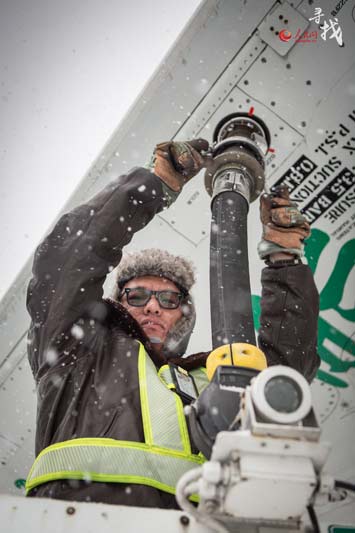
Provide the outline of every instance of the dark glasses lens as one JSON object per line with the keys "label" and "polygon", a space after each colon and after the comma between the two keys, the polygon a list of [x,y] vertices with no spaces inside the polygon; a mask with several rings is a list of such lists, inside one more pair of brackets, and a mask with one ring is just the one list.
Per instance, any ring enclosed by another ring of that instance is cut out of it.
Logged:
{"label": "dark glasses lens", "polygon": [[126,288],[127,300],[128,304],[134,306],[144,306],[149,300],[151,296],[151,292],[147,289],[141,288],[136,288],[134,289],[130,289],[129,292]]}
{"label": "dark glasses lens", "polygon": [[168,290],[164,291],[150,291],[149,289],[139,288],[128,288],[123,291],[127,296],[127,301],[129,305],[138,307],[146,305],[153,293],[157,298],[159,303],[162,308],[171,309],[177,308],[180,304],[182,294],[177,292]]}
{"label": "dark glasses lens", "polygon": [[179,293],[172,291],[162,291],[157,294],[158,301],[163,308],[172,309],[176,308],[179,306],[181,298],[181,293]]}

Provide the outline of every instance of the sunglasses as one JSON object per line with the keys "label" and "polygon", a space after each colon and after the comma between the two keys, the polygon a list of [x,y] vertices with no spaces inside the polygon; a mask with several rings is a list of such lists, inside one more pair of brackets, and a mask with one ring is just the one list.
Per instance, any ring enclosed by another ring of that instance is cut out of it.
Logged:
{"label": "sunglasses", "polygon": [[138,307],[142,307],[146,305],[149,301],[153,294],[157,299],[160,306],[165,309],[174,309],[178,308],[180,304],[183,297],[183,293],[169,290],[155,291],[140,287],[135,288],[126,288],[122,290],[119,296],[120,299],[126,294],[128,304],[132,306]]}

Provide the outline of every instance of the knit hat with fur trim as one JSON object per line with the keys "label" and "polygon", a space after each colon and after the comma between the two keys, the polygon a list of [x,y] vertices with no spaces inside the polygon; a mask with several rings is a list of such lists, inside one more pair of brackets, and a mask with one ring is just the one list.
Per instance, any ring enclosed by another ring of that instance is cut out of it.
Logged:
{"label": "knit hat with fur trim", "polygon": [[127,253],[122,259],[116,270],[116,283],[111,296],[114,300],[118,301],[119,290],[131,279],[146,276],[151,276],[162,277],[175,283],[179,289],[186,292],[182,301],[181,306],[183,315],[180,319],[170,331],[164,343],[163,352],[166,357],[172,357],[184,355],[196,320],[196,314],[193,300],[189,292],[195,281],[194,268],[191,262],[181,256],[175,256],[166,251],[158,249],[152,248],[135,253]]}

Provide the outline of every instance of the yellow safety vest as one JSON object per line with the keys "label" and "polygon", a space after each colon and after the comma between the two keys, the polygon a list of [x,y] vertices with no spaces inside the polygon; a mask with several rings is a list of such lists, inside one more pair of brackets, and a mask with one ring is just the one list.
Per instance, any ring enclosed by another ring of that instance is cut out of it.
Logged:
{"label": "yellow safety vest", "polygon": [[[156,367],[146,352],[144,346],[140,344],[138,359],[138,371],[141,407],[144,435],[144,443],[118,440],[107,438],[80,438],[57,443],[44,448],[36,459],[31,469],[26,482],[26,492],[43,483],[61,479],[70,479],[89,480],[101,482],[134,483],[148,485],[173,494],[178,480],[187,471],[204,462],[204,456],[192,453],[181,397],[171,390],[173,386],[169,366],[165,365],[157,372]],[[208,384],[207,374],[200,368],[189,373],[194,377],[199,393]]]}

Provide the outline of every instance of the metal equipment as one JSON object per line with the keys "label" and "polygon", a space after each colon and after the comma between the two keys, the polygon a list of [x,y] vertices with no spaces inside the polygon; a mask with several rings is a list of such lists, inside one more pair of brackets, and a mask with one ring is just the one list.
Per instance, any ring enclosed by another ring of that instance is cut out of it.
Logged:
{"label": "metal equipment", "polygon": [[[225,345],[226,353],[221,355],[226,357],[230,350],[231,364],[237,363],[233,358],[233,347],[237,343],[246,343],[250,346],[249,350],[236,350],[235,356],[246,354],[250,356],[250,350],[256,350],[256,345],[251,299],[248,252],[247,219],[249,204],[260,195],[264,187],[265,156],[270,144],[270,134],[267,127],[261,119],[246,113],[233,113],[223,118],[217,125],[214,132],[211,159],[205,174],[205,188],[212,198],[211,203],[212,216],[210,246],[210,285],[212,345],[214,349]],[[221,368],[190,412],[190,423],[193,429],[193,436],[199,449],[209,458],[214,440],[219,431],[230,429],[230,424],[239,411],[239,401],[228,402],[229,390],[222,390],[223,380],[223,372]],[[243,370],[235,368],[234,377],[230,376],[238,390],[244,389],[251,379],[263,366]],[[205,407],[211,404],[218,410],[217,415]],[[232,367],[228,367],[228,375],[233,371]],[[225,364],[225,360],[218,363]]]}
{"label": "metal equipment", "polygon": [[[212,338],[214,350],[207,361],[207,370],[211,382],[194,403],[185,408],[194,442],[209,460],[204,465],[185,474],[178,483],[176,494],[180,507],[217,532],[232,531],[242,524],[259,524],[301,531],[303,514],[312,507],[316,494],[329,493],[329,485],[321,480],[321,471],[329,451],[329,445],[320,442],[320,429],[313,410],[309,385],[303,376],[293,369],[282,366],[267,368],[265,356],[256,346],[251,301],[247,241],[247,218],[249,203],[260,195],[264,186],[264,158],[270,145],[270,135],[264,123],[254,116],[237,113],[226,117],[217,125],[213,140],[212,159],[205,176],[206,189],[212,197],[211,255],[210,274]],[[190,504],[187,498],[197,492],[201,500],[197,509]]]}
{"label": "metal equipment", "polygon": [[[211,421],[215,409],[215,416],[225,422],[225,411],[231,413],[231,405],[240,406],[235,415],[230,417],[224,431],[217,432],[210,459],[202,466],[187,473],[180,480],[177,487],[177,498],[181,507],[202,522],[220,532],[231,531],[242,525],[261,524],[265,526],[290,530],[305,531],[302,519],[308,507],[312,508],[316,499],[327,498],[334,488],[334,481],[321,473],[331,446],[320,441],[320,429],[312,408],[310,388],[304,377],[293,369],[280,365],[254,372],[254,379],[243,389],[243,380],[250,380],[253,376],[249,369],[232,366],[222,366],[217,369],[211,384],[218,384],[222,398],[217,407],[206,403],[202,394],[196,404],[202,400],[204,409],[199,406],[200,412],[211,411]],[[193,493],[199,493],[200,503],[197,511],[186,499]],[[190,405],[188,409],[190,417],[196,407]]]}

